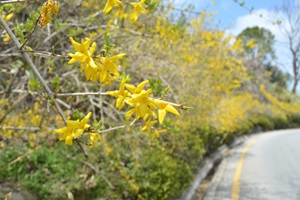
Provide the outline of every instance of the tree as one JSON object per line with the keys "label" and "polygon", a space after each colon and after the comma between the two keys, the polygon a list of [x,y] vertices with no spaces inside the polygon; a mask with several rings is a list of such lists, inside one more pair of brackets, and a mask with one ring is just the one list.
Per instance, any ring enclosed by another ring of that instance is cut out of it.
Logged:
{"label": "tree", "polygon": [[287,1],[283,1],[282,5],[276,9],[278,13],[278,16],[284,23],[281,25],[279,27],[284,36],[287,40],[288,47],[291,54],[292,67],[293,73],[293,83],[292,92],[295,93],[300,77],[300,61],[298,58],[300,55],[300,5],[299,1],[295,0],[285,0]]}
{"label": "tree", "polygon": [[276,83],[283,88],[287,88],[288,83],[290,80],[289,74],[284,72],[277,66],[271,62],[276,59],[275,51],[273,46],[275,41],[275,37],[272,32],[266,29],[255,26],[256,27],[247,28],[240,33],[237,37],[242,40],[242,45],[246,53],[251,55],[250,62],[251,62],[251,66],[256,65],[259,69],[258,73],[262,73],[262,70],[269,72],[269,81],[272,83]]}
{"label": "tree", "polygon": [[275,36],[272,33],[272,32],[264,28],[261,28],[257,26],[254,27],[248,28],[247,28],[241,32],[238,36],[239,37],[237,38],[242,40],[242,44],[246,52],[250,54],[252,59],[258,60],[261,64],[265,64],[271,61],[272,60],[276,59],[275,52],[273,47],[275,40],[274,41]]}
{"label": "tree", "polygon": [[288,73],[283,72],[280,68],[275,65],[272,65],[270,62],[269,64],[265,66],[265,69],[270,72],[270,76],[269,81],[272,83],[277,83],[278,85],[279,86],[286,89],[288,88],[288,85],[291,80],[291,75]]}

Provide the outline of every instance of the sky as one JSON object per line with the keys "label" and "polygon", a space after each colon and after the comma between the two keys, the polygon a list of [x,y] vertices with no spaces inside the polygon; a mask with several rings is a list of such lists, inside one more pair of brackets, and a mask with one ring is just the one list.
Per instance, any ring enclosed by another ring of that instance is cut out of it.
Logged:
{"label": "sky", "polygon": [[[285,0],[244,0],[244,7],[238,6],[240,5],[232,0],[174,0],[175,6],[182,8],[186,5],[191,4],[195,5],[195,11],[200,11],[204,9],[211,11],[219,11],[214,16],[217,25],[219,23],[219,28],[226,30],[227,33],[237,35],[242,32],[245,28],[250,27],[257,26],[265,28],[271,31],[275,36],[276,41],[274,47],[278,58],[277,63],[280,68],[286,72],[291,73],[291,63],[289,57],[289,52],[286,45],[286,42],[277,24],[273,25],[278,19],[278,15],[275,10],[276,6],[280,6]],[[253,8],[253,12],[251,15],[249,9]],[[285,24],[284,20],[280,26],[284,26]],[[238,0],[238,2],[242,2],[242,0]],[[215,2],[214,6],[211,2]]]}

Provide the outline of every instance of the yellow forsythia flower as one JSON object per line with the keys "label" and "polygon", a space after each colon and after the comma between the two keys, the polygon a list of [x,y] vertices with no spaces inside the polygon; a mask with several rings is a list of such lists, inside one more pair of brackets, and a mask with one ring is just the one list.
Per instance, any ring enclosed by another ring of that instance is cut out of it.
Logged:
{"label": "yellow forsythia flower", "polygon": [[102,141],[102,138],[101,137],[98,133],[92,132],[90,134],[89,132],[90,143],[89,144],[91,149],[93,148],[94,142],[95,144],[98,140],[101,141]]}
{"label": "yellow forsythia flower", "polygon": [[138,18],[139,13],[146,13],[147,11],[143,6],[143,5],[145,1],[146,0],[141,0],[140,2],[136,3],[131,3],[131,4],[134,8],[134,9],[131,15],[130,14],[130,19],[134,21],[136,21]]}
{"label": "yellow forsythia flower", "polygon": [[99,79],[104,86],[111,83],[113,79],[119,78],[120,75],[118,71],[118,67],[116,64],[117,61],[126,55],[124,53],[109,57],[94,58],[93,55],[96,49],[96,43],[95,41],[90,48],[91,39],[85,37],[85,41],[82,40],[81,44],[77,43],[71,36],[70,39],[73,46],[77,52],[75,54],[71,53],[67,54],[73,58],[67,64],[72,64],[79,61],[81,65],[80,69],[80,73],[84,71],[86,79],[94,82]]}
{"label": "yellow forsythia flower", "polygon": [[121,109],[123,108],[125,104],[125,100],[130,94],[129,92],[125,90],[125,86],[126,78],[123,78],[121,82],[119,90],[113,91],[108,91],[107,94],[112,96],[117,97],[116,104],[116,108],[120,110]]}
{"label": "yellow forsythia flower", "polygon": [[165,117],[167,111],[174,114],[179,115],[180,115],[178,111],[171,105],[159,100],[155,100],[154,103],[158,108],[158,115],[159,123],[162,124]]}
{"label": "yellow forsythia flower", "polygon": [[70,38],[71,42],[73,46],[77,52],[75,54],[71,53],[68,54],[68,55],[73,58],[68,62],[68,64],[72,64],[76,62],[80,62],[81,66],[80,68],[80,72],[84,71],[85,75],[87,80],[91,80],[94,81],[98,78],[96,77],[98,72],[97,68],[98,68],[94,61],[94,58],[93,60],[92,55],[96,49],[96,42],[93,42],[92,46],[90,48],[91,39],[87,38],[84,39],[86,40],[82,40],[81,44],[77,43],[71,36]]}
{"label": "yellow forsythia flower", "polygon": [[68,126],[60,129],[53,130],[57,133],[62,135],[60,139],[61,140],[65,140],[65,144],[70,145],[72,145],[73,139],[75,139],[81,136],[87,128],[91,127],[89,126],[91,125],[87,124],[88,120],[90,117],[92,113],[90,111],[81,121],[77,120],[68,120],[66,121],[67,125]]}
{"label": "yellow forsythia flower", "polygon": [[111,12],[111,10],[114,6],[118,6],[122,5],[122,2],[119,0],[107,0],[107,2],[103,10],[103,11],[106,15],[110,10]]}
{"label": "yellow forsythia flower", "polygon": [[10,35],[9,37],[8,33],[6,33],[4,38],[3,39],[4,42],[7,42],[11,40]]}
{"label": "yellow forsythia flower", "polygon": [[116,64],[117,61],[126,55],[127,54],[123,53],[107,58],[109,57],[102,57],[100,60],[103,65],[98,65],[98,68],[99,66],[101,72],[100,75],[100,83],[101,83],[105,85],[108,83],[109,85],[114,78],[118,78],[120,75],[118,71],[118,67]]}
{"label": "yellow forsythia flower", "polygon": [[142,129],[142,131],[148,130],[147,131],[149,134],[151,131],[151,126],[155,124],[157,121],[152,121],[152,117],[149,117],[145,125]]}
{"label": "yellow forsythia flower", "polygon": [[43,27],[49,23],[51,19],[51,13],[55,15],[57,14],[58,10],[58,5],[57,1],[53,0],[49,0],[42,5],[42,9],[41,14],[39,18],[39,23],[41,27]]}
{"label": "yellow forsythia flower", "polygon": [[8,14],[5,18],[2,18],[6,21],[10,21],[14,15],[14,13],[12,13]]}

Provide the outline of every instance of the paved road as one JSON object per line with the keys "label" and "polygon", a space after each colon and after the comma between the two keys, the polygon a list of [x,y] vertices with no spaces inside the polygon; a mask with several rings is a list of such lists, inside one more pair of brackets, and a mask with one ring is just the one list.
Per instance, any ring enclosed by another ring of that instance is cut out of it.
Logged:
{"label": "paved road", "polygon": [[252,136],[242,144],[235,148],[230,150],[219,166],[214,176],[210,187],[204,199],[207,200],[288,200],[300,200],[300,129],[293,129],[295,130],[277,131],[271,132]]}

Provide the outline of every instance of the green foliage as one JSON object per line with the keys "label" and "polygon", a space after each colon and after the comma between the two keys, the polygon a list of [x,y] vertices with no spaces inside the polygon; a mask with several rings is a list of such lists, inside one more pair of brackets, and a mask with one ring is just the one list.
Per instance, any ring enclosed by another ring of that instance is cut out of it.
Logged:
{"label": "green foliage", "polygon": [[156,96],[159,96],[163,89],[162,84],[162,83],[161,79],[157,78],[159,79],[149,79],[150,88],[153,90],[153,94]]}
{"label": "green foliage", "polygon": [[33,78],[29,80],[29,86],[33,89],[37,91],[39,88],[39,84],[37,80]]}
{"label": "green foliage", "polygon": [[274,123],[271,119],[267,117],[262,115],[257,115],[259,116],[253,116],[250,120],[254,125],[259,127],[263,130],[265,131],[268,130],[272,130],[274,127]]}
{"label": "green foliage", "polygon": [[[70,151],[62,145],[58,144],[57,148],[50,148],[47,146],[43,146],[20,161],[1,171],[0,175],[0,179],[10,182],[18,181],[23,186],[33,193],[40,197],[48,197],[48,199],[67,199],[64,196],[64,191],[74,189],[79,187],[79,177],[72,175],[81,164],[73,160],[65,161],[65,155],[61,152],[66,152],[70,153]],[[3,150],[0,162],[0,166],[3,166],[20,156],[25,152],[33,150],[25,146],[8,146]]]}
{"label": "green foliage", "polygon": [[[242,40],[243,46],[248,54],[252,54],[252,59],[256,59],[261,62],[265,63],[271,60],[276,58],[274,48],[273,46],[275,41],[275,37],[272,32],[264,28],[261,28],[257,26],[254,26],[256,27],[247,28],[241,32],[238,36],[238,38]],[[252,48],[247,45],[249,41],[255,40],[255,46],[256,47]]]}
{"label": "green foliage", "polygon": [[266,70],[270,72],[271,73],[270,77],[270,81],[271,83],[275,83],[282,88],[283,88],[287,89],[288,85],[292,78],[290,74],[289,73],[285,73],[280,69],[276,66],[269,63],[265,66]]}
{"label": "green foliage", "polygon": [[111,44],[110,39],[110,34],[108,31],[106,34],[105,32],[104,39],[104,49],[105,51],[100,53],[104,54],[102,55],[107,55],[105,54],[109,53],[110,49],[114,47],[115,45],[116,44]]}
{"label": "green foliage", "polygon": [[59,91],[60,79],[58,75],[56,74],[55,78],[53,79],[52,84],[54,88],[54,91],[57,92]]}
{"label": "green foliage", "polygon": [[189,183],[192,179],[192,172],[190,166],[185,162],[175,159],[168,155],[161,152],[161,150],[151,150],[145,155],[141,161],[143,164],[138,171],[136,171],[134,175],[136,182],[140,187],[139,194],[140,194],[147,199],[160,200],[168,199],[171,197],[175,197],[181,194],[183,188],[188,187]]}

